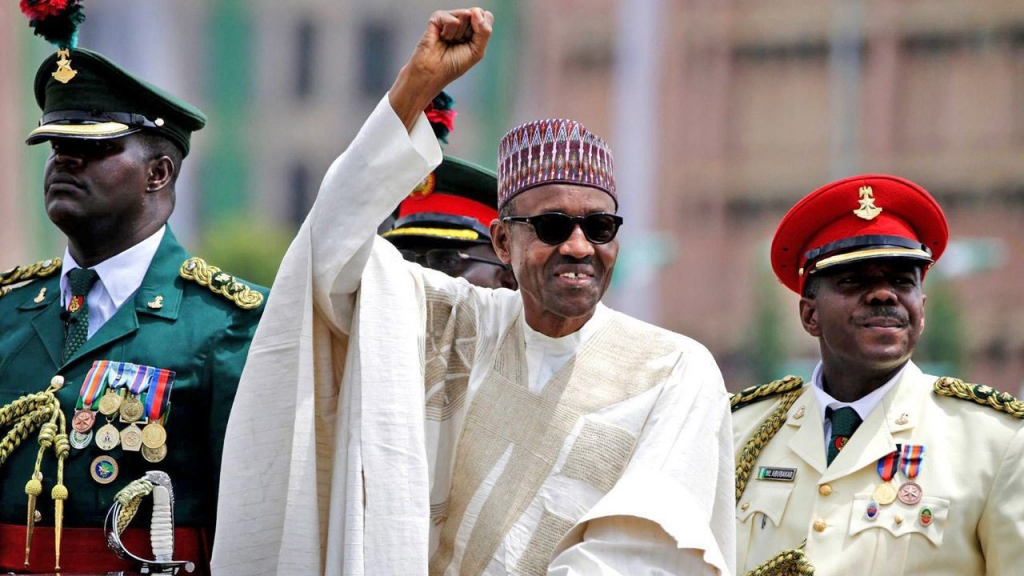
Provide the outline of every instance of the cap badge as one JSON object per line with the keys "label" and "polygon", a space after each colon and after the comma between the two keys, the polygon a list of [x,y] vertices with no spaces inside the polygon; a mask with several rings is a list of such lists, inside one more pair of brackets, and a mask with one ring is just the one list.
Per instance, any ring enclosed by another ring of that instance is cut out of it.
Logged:
{"label": "cap badge", "polygon": [[436,175],[432,172],[410,193],[410,197],[416,199],[422,199],[427,197],[434,192],[436,181]]}
{"label": "cap badge", "polygon": [[859,201],[860,207],[852,212],[857,216],[865,220],[872,220],[882,212],[882,208],[875,206],[875,199],[873,193],[873,189],[869,186],[862,186],[859,190]]}
{"label": "cap badge", "polygon": [[57,52],[58,58],[57,63],[57,70],[52,73],[53,78],[62,84],[66,84],[77,75],[77,71],[71,68],[70,54],[70,50],[66,48],[60,48]]}

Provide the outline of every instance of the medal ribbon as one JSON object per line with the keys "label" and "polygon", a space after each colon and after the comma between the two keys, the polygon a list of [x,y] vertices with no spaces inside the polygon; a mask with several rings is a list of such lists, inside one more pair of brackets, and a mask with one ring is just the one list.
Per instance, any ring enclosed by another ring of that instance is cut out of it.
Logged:
{"label": "medal ribbon", "polygon": [[157,369],[151,367],[140,365],[136,365],[136,373],[134,379],[132,379],[128,385],[128,389],[131,394],[137,395],[148,389],[153,376],[153,372]]}
{"label": "medal ribbon", "polygon": [[115,390],[122,387],[127,387],[129,382],[136,378],[137,374],[138,366],[131,363],[123,362],[118,364],[120,364],[120,368],[115,378],[111,378],[110,387]]}
{"label": "medal ribbon", "polygon": [[106,383],[106,375],[110,362],[105,360],[99,360],[94,362],[83,382],[78,401],[76,405],[76,409],[90,408],[94,402],[104,390]]}
{"label": "medal ribbon", "polygon": [[896,450],[887,455],[879,460],[877,466],[878,473],[882,480],[887,482],[893,478],[900,466],[901,456],[901,445],[897,444]]}
{"label": "medal ribbon", "polygon": [[125,374],[131,365],[123,362],[110,362],[105,379],[109,388],[113,390],[123,386],[123,380],[125,380]]}
{"label": "medal ribbon", "polygon": [[902,448],[902,470],[908,479],[913,479],[919,474],[923,461],[925,449],[924,445],[907,445]]}
{"label": "medal ribbon", "polygon": [[151,420],[159,421],[165,415],[165,411],[168,405],[175,377],[175,372],[167,369],[154,369],[155,373],[153,379],[153,383],[147,395],[145,403],[145,414]]}

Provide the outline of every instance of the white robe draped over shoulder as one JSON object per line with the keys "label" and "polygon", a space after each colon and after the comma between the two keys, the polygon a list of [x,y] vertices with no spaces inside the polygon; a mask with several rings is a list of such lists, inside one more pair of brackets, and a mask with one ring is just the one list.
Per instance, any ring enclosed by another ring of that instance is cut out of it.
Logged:
{"label": "white robe draped over shoulder", "polygon": [[212,567],[215,575],[527,575],[730,574],[734,573],[733,456],[728,398],[714,359],[700,343],[601,307],[584,329],[566,340],[541,338],[526,325],[518,292],[480,288],[404,261],[391,245],[375,236],[376,225],[442,160],[438,145],[424,117],[408,132],[384,98],[348,149],[330,167],[313,208],[282,263],[245,368],[227,428]]}

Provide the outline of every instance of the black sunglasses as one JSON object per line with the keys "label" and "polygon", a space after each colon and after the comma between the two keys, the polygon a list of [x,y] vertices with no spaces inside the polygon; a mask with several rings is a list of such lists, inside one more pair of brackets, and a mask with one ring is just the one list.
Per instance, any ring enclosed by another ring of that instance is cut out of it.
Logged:
{"label": "black sunglasses", "polygon": [[418,252],[410,250],[399,250],[405,260],[417,263],[423,266],[455,276],[462,272],[466,262],[478,262],[499,267],[503,270],[511,269],[508,265],[500,261],[468,254],[455,249],[433,249],[423,252]]}
{"label": "black sunglasses", "polygon": [[569,239],[575,229],[578,224],[589,242],[595,244],[604,244],[613,240],[623,222],[622,217],[612,213],[595,213],[584,216],[571,216],[556,212],[552,212],[526,217],[504,217],[502,222],[517,222],[530,224],[534,228],[537,238],[548,245],[558,245]]}

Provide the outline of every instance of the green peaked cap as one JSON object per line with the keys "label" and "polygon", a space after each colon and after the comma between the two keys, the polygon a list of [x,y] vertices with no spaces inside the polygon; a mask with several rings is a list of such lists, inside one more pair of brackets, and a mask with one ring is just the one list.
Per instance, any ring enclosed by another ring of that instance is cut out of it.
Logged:
{"label": "green peaked cap", "polygon": [[135,132],[144,131],[166,137],[177,145],[186,156],[189,152],[191,132],[201,129],[206,123],[206,116],[196,107],[133,75],[100,54],[86,49],[74,48],[68,51],[60,50],[46,59],[36,73],[34,85],[35,98],[43,113],[39,126],[29,134],[26,143],[32,145],[54,138],[103,139],[118,138]]}
{"label": "green peaked cap", "polygon": [[497,202],[497,175],[495,171],[481,166],[468,161],[450,156],[444,156],[442,163],[433,171],[437,178],[436,185],[437,191],[462,196],[483,204],[496,210]]}

